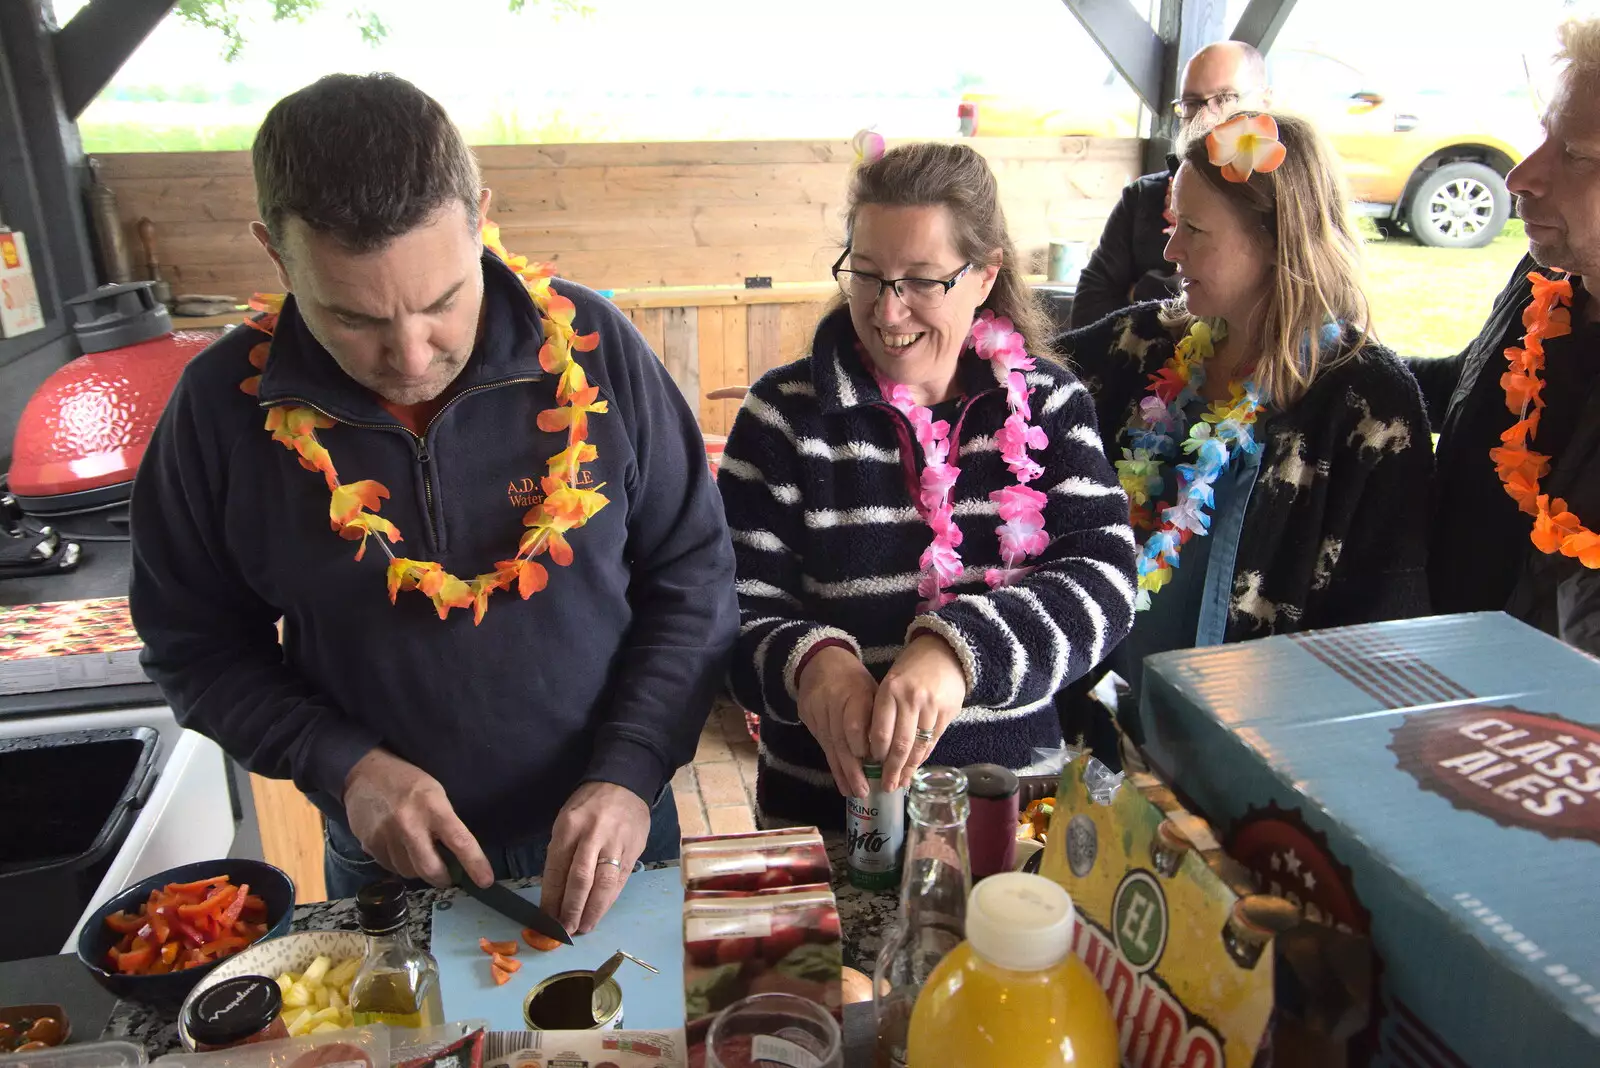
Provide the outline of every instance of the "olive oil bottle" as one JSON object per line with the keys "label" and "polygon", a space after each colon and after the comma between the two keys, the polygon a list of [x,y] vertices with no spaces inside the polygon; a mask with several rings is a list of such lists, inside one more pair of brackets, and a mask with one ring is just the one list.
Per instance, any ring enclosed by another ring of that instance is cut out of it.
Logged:
{"label": "olive oil bottle", "polygon": [[413,945],[406,930],[408,907],[405,885],[397,880],[385,880],[366,885],[356,897],[360,924],[367,937],[367,947],[361,967],[351,985],[350,1006],[356,1026],[381,1023],[392,1027],[429,1028],[444,1025],[437,963],[431,955]]}

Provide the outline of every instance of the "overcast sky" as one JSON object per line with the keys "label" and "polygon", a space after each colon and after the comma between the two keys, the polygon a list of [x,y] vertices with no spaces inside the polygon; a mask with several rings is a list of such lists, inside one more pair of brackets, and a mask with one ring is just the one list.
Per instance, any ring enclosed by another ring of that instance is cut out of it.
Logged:
{"label": "overcast sky", "polygon": [[[552,20],[531,0],[521,15],[508,14],[506,0],[364,0],[389,22],[391,38],[376,50],[362,44],[348,15],[353,0],[325,0],[327,9],[304,24],[251,23],[247,53],[232,65],[223,61],[221,37],[169,18],[119,73],[117,85],[249,85],[274,98],[330,71],[387,69],[416,81],[458,115],[503,107],[506,99],[580,99],[595,95],[683,98],[714,96],[949,96],[959,84],[1041,99],[1096,94],[1114,102],[1132,99],[1120,83],[1105,89],[1109,65],[1060,0],[985,0],[980,17],[972,0],[788,0],[763,3],[735,0],[589,0],[593,15]],[[1314,48],[1374,73],[1382,91],[1503,92],[1524,83],[1524,55],[1535,69],[1548,67],[1555,23],[1575,10],[1600,11],[1600,0],[1514,0],[1517,17],[1507,19],[1508,0],[1300,0],[1279,42],[1283,47]],[[56,0],[57,17],[65,22],[83,0]],[[270,0],[245,0],[243,10],[269,12]],[[1231,17],[1244,9],[1247,0],[1228,0]],[[874,122],[872,108],[861,109],[862,125]]]}

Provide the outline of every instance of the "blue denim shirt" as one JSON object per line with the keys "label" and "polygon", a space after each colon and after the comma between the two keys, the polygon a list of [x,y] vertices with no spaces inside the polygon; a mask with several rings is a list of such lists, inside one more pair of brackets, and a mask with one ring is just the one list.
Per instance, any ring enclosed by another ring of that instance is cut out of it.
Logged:
{"label": "blue denim shirt", "polygon": [[[1133,630],[1108,658],[1109,666],[1130,685],[1135,703],[1139,693],[1143,658],[1161,652],[1221,644],[1227,622],[1237,553],[1250,497],[1259,470],[1260,454],[1238,450],[1214,484],[1215,503],[1209,535],[1190,539],[1183,547],[1171,579],[1163,589],[1153,595],[1150,608],[1136,615]],[[1166,482],[1160,499],[1176,500],[1176,463],[1164,464]],[[1187,409],[1185,418],[1196,422],[1206,406],[1198,401]]]}

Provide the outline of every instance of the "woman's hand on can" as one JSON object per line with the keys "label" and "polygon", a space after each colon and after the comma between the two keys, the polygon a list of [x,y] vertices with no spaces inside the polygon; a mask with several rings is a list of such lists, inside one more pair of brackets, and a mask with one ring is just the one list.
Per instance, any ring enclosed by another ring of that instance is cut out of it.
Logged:
{"label": "woman's hand on can", "polygon": [[878,683],[852,650],[844,647],[830,646],[815,653],[804,667],[798,681],[800,718],[822,748],[835,782],[842,795],[866,798],[869,788],[860,763],[868,756],[867,734]]}
{"label": "woman's hand on can", "polygon": [[925,632],[912,640],[902,651],[877,690],[871,720],[869,742],[873,758],[881,762],[884,788],[894,790],[908,786],[913,772],[928,758],[943,733],[962,708],[967,694],[967,679],[955,652],[942,637]]}

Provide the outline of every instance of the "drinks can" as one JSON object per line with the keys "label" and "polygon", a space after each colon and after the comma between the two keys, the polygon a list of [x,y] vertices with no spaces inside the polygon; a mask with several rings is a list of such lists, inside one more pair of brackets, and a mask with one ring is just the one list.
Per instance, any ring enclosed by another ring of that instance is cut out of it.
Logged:
{"label": "drinks can", "polygon": [[882,772],[880,764],[868,764],[863,767],[869,787],[867,798],[849,797],[846,802],[847,859],[849,878],[852,885],[862,889],[880,891],[899,887],[905,834],[905,789],[889,791],[882,788]]}

